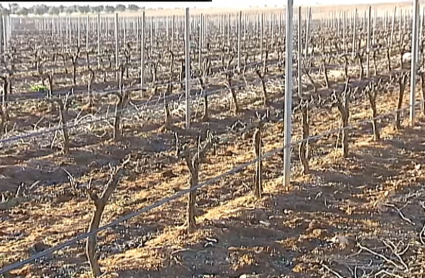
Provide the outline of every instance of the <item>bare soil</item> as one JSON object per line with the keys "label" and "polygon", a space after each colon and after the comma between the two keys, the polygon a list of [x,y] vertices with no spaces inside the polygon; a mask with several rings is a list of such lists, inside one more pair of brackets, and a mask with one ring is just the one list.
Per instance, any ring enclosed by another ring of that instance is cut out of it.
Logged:
{"label": "bare soil", "polygon": [[[281,153],[264,162],[264,197],[257,201],[250,193],[254,170],[252,166],[198,191],[198,229],[189,235],[184,228],[186,199],[180,199],[137,217],[99,235],[99,252],[102,269],[114,277],[237,277],[243,274],[257,273],[259,277],[325,277],[330,274],[323,265],[348,276],[347,266],[352,269],[357,266],[358,272],[382,269],[399,269],[366,251],[358,252],[360,244],[394,261],[401,268],[405,262],[412,273],[419,271],[423,262],[420,253],[423,247],[418,235],[422,227],[424,191],[421,187],[423,180],[423,154],[425,150],[423,136],[425,122],[421,119],[415,127],[405,127],[397,133],[387,121],[382,122],[382,140],[376,143],[371,140],[370,125],[364,124],[352,130],[351,156],[347,159],[341,158],[340,151],[333,148],[335,137],[323,138],[314,143],[314,154],[311,160],[311,173],[306,176],[300,174],[299,164],[295,165],[291,187],[282,187],[282,164]],[[2,266],[27,257],[38,248],[42,249],[65,241],[86,230],[94,207],[87,198],[66,183],[39,187],[34,194],[37,198],[0,212]],[[183,161],[167,164],[162,158],[151,158],[143,172],[129,174],[120,184],[105,212],[102,223],[107,223],[121,216],[146,206],[187,186],[188,171]],[[48,162],[60,166],[49,175],[62,175],[61,166],[78,167],[103,160],[102,150],[110,150],[109,155],[123,158],[126,152],[135,153],[142,142],[127,138],[122,144],[114,147],[107,142],[72,150],[70,157],[51,153],[36,156],[38,166]],[[72,271],[76,271],[78,277],[88,277],[88,270],[82,242],[34,264],[12,272],[23,277],[37,277],[52,271],[61,277],[71,277]],[[219,148],[216,155],[208,155],[208,163],[201,167],[201,180],[207,180],[253,158],[250,138],[238,140]],[[282,124],[269,124],[264,133],[265,152],[282,146]],[[335,119],[335,113],[313,117],[314,133],[322,133]],[[101,185],[108,176],[108,167],[90,171],[78,180],[82,183],[91,178]],[[367,118],[368,110],[363,104],[353,108],[352,122]],[[394,242],[399,250],[409,247],[400,261],[381,241]],[[391,96],[386,96],[380,107],[381,114],[391,110],[396,100]],[[18,175],[31,181],[31,169]],[[2,157],[11,164],[19,158],[11,155]],[[29,164],[31,160],[21,158],[20,165]]]}
{"label": "bare soil", "polygon": [[[402,130],[394,130],[393,124],[398,92],[390,92],[378,95],[378,112],[389,116],[378,121],[382,139],[373,142],[371,124],[362,122],[372,116],[366,98],[353,102],[351,109],[350,154],[348,158],[342,158],[340,146],[336,145],[337,133],[311,141],[310,173],[302,176],[298,158],[298,145],[293,148],[292,184],[286,188],[282,184],[282,151],[264,161],[264,195],[259,201],[251,193],[254,174],[254,164],[197,191],[197,230],[189,234],[185,227],[187,201],[185,196],[98,234],[99,262],[106,277],[238,277],[246,273],[257,277],[365,277],[369,272],[380,273],[375,277],[422,277],[425,262],[423,234],[425,193],[423,189],[425,154],[425,120],[421,114],[416,125],[409,127],[405,110]],[[102,225],[154,203],[188,187],[189,171],[183,160],[176,159],[173,148],[174,130],[185,140],[193,140],[194,135],[209,129],[226,139],[219,144],[216,154],[209,153],[200,170],[200,182],[205,181],[253,159],[252,130],[242,134],[229,132],[229,127],[239,120],[246,124],[265,111],[261,97],[261,84],[254,84],[237,90],[242,110],[237,116],[230,112],[231,104],[229,93],[225,91],[210,99],[210,122],[201,122],[201,105],[196,106],[192,130],[184,131],[179,107],[173,110],[174,128],[170,131],[162,131],[162,118],[144,120],[136,115],[124,119],[124,139],[118,143],[111,140],[112,127],[106,122],[73,131],[71,153],[67,155],[60,154],[60,138],[52,142],[52,136],[26,141],[0,150],[0,188],[5,195],[14,193],[20,184],[33,185],[29,197],[13,198],[14,202],[0,205],[0,267],[25,259],[36,253],[66,241],[86,231],[95,207],[81,188],[91,180],[94,188],[101,191],[110,175],[110,165],[116,165],[129,154],[133,159],[132,164],[107,206],[102,219]],[[84,241],[11,272],[11,277],[92,277],[84,251]],[[269,110],[277,116],[265,125],[263,133],[264,153],[283,147],[282,107],[283,97],[278,69],[273,69],[274,76],[266,83],[272,104]],[[57,109],[42,100],[10,107],[11,122],[26,132],[45,117],[44,126],[57,121]],[[335,108],[311,110],[310,120],[312,136],[340,127],[339,115]],[[294,114],[294,141],[300,139],[300,115]],[[78,99],[69,117],[75,117],[85,104],[84,99]],[[71,187],[65,170],[77,179],[77,187]],[[332,81],[341,81],[342,72],[335,69]],[[324,78],[314,74],[315,81],[322,84]],[[404,107],[409,105],[406,88]],[[320,93],[329,94],[331,90],[321,88]],[[112,103],[112,99],[105,99],[101,104]]]}

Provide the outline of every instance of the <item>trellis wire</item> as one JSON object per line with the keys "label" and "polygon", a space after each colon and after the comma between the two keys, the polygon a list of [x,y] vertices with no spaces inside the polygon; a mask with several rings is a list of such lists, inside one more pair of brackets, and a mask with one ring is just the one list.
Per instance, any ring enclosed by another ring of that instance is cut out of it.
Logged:
{"label": "trellis wire", "polygon": [[[62,125],[57,125],[57,126],[35,132],[31,132],[26,134],[19,135],[6,138],[0,139],[0,144],[11,142],[33,137],[37,137],[44,134],[54,132],[62,129]],[[156,103],[155,105],[148,107],[153,108],[156,106],[163,106],[158,102],[162,102],[165,100],[175,98],[179,98],[174,102],[182,102],[184,99],[180,98],[186,94],[182,92],[180,96],[175,94],[173,95],[166,96],[162,98],[155,100],[143,102],[142,104],[137,105],[137,107]],[[64,125],[69,128],[73,128],[102,121],[109,119],[114,117],[111,111],[110,115],[106,114],[90,121],[82,123],[76,124],[70,124]],[[201,97],[213,95],[225,90],[226,92],[229,88],[217,88],[219,89],[212,90],[208,92],[205,92],[199,95],[199,99]],[[117,112],[127,112],[134,107],[130,106],[120,110]],[[231,88],[237,88],[241,85],[235,85]],[[251,83],[255,83],[259,81],[254,81]]]}
{"label": "trellis wire", "polygon": [[[19,99],[8,100],[3,103],[18,103],[34,101],[39,100],[43,100],[45,93],[29,93],[25,94],[14,94],[13,96]],[[185,81],[171,81],[173,82],[158,83],[150,85],[153,87],[157,86],[178,85],[184,84]],[[113,89],[109,90],[93,90],[92,95],[100,94],[115,93],[120,91],[119,89]],[[125,87],[122,91],[127,92],[131,91],[136,92],[147,89],[139,86],[141,85],[137,85],[133,87]],[[250,69],[263,64],[260,60],[259,62],[252,62],[247,64],[245,69]],[[76,96],[82,96],[91,95],[86,91],[81,91],[79,92],[74,92],[73,95]],[[226,70],[221,70],[216,73],[218,74],[225,74],[234,71],[234,69],[228,69]],[[279,61],[270,61],[265,65],[272,66],[276,65],[280,63]],[[199,82],[199,79],[191,79],[191,84],[196,86]],[[53,95],[58,96],[69,94],[68,92],[58,93],[57,92]],[[32,97],[24,98],[27,96],[40,96],[38,97]]]}

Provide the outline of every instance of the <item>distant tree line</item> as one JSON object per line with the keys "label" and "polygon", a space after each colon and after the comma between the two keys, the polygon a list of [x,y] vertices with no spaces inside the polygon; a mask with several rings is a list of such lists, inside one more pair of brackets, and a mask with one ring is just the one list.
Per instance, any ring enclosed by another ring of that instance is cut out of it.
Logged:
{"label": "distant tree line", "polygon": [[35,5],[29,8],[21,7],[16,3],[12,3],[5,7],[0,4],[0,15],[9,15],[13,14],[18,15],[23,15],[25,16],[29,14],[40,15],[48,14],[51,15],[59,15],[60,13],[64,13],[68,14],[77,13],[85,14],[90,13],[98,13],[102,12],[109,13],[129,11],[137,11],[141,9],[138,5],[130,4],[126,6],[122,4],[117,4],[116,6],[106,5],[88,6],[90,5],[82,5],[62,6],[64,5],[56,6],[50,6],[42,4],[40,5]]}

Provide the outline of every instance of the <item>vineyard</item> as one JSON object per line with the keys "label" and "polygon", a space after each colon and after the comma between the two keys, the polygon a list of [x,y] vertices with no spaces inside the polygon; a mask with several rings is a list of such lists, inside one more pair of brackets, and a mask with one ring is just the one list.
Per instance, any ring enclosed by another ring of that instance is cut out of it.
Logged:
{"label": "vineyard", "polygon": [[[4,277],[377,277],[422,277],[424,272],[425,230],[424,222],[425,198],[423,165],[425,161],[425,77],[423,53],[424,13],[415,18],[413,7],[388,6],[338,9],[294,7],[292,28],[286,28],[286,9],[203,14],[187,9],[185,13],[150,16],[144,11],[135,16],[106,15],[31,17],[3,16],[0,26],[0,87],[0,274]],[[410,73],[416,47],[418,51],[416,80]],[[290,154],[290,176],[284,177],[285,152]],[[292,136],[285,146],[284,135],[288,129]],[[291,83],[285,78],[289,68],[293,71]],[[286,60],[287,48],[292,49],[292,61]],[[293,38],[293,44],[286,43],[288,34]]]}

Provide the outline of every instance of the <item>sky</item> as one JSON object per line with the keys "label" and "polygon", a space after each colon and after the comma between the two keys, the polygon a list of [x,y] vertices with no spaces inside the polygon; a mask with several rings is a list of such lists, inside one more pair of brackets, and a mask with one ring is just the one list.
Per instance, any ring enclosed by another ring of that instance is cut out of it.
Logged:
{"label": "sky", "polygon": [[[18,2],[19,5],[23,7],[28,7],[40,4],[45,4],[51,6],[57,6],[62,5],[66,6],[77,5],[87,5],[94,6],[102,4],[105,5],[110,5],[114,6],[118,4],[122,4],[126,5],[131,4],[136,4],[140,6],[144,6],[147,8],[157,8],[161,7],[165,9],[170,8],[183,8],[187,7],[191,8],[195,7],[200,8],[245,8],[251,6],[264,6],[266,3],[268,7],[279,6],[277,7],[286,5],[286,0],[268,0],[264,1],[254,0],[241,0],[243,1],[235,0],[231,1],[227,0],[212,0],[212,2],[162,2],[158,1],[146,2],[141,1],[123,2],[87,2],[83,1],[55,2]],[[378,3],[405,2],[398,0],[347,0],[343,1],[339,0],[294,0],[294,5],[314,5],[318,4],[325,5],[333,5],[342,3],[347,4],[355,3],[359,4]],[[2,5],[6,7],[8,3],[15,3],[12,1],[8,2],[2,1]]]}

